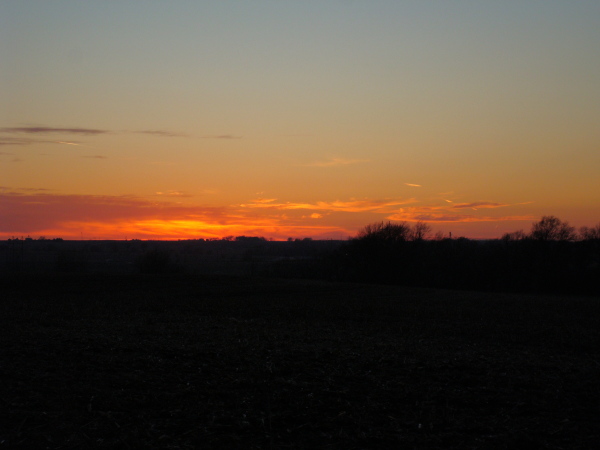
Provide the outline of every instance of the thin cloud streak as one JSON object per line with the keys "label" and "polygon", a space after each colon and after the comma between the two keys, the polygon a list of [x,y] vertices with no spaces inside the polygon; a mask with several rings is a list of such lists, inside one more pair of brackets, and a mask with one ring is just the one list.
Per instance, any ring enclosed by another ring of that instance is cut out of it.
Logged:
{"label": "thin cloud streak", "polygon": [[301,209],[308,210],[342,212],[355,212],[384,211],[391,212],[389,209],[402,205],[414,203],[416,199],[380,200],[361,200],[339,201],[328,202],[324,201],[319,201],[315,203],[296,203],[292,202],[280,203],[273,203],[275,199],[266,201],[263,199],[257,199],[250,203],[239,205],[243,208],[286,210],[297,210]]}
{"label": "thin cloud streak", "polygon": [[[84,128],[75,127],[69,128],[47,127],[4,127],[0,129],[0,133],[25,134],[53,134],[57,133],[66,134],[93,135],[124,133],[129,133],[144,134],[162,137],[187,137],[188,135],[184,133],[161,130],[120,131],[102,129]],[[4,140],[13,140],[18,143],[19,138],[1,138]],[[63,141],[59,141],[55,143],[58,143],[76,145],[78,144]],[[220,138],[228,138],[231,136],[217,136]],[[28,143],[26,140],[24,143]]]}
{"label": "thin cloud streak", "polygon": [[62,133],[75,134],[88,135],[92,135],[105,134],[111,132],[107,130],[98,129],[80,128],[66,128],[44,127],[6,127],[4,128],[0,128],[0,132],[5,133],[16,133],[39,134]]}
{"label": "thin cloud streak", "polygon": [[53,144],[72,145],[77,146],[81,144],[73,142],[62,141],[46,140],[31,138],[24,138],[4,137],[0,137],[0,145],[16,145],[23,146],[37,144]]}
{"label": "thin cloud streak", "polygon": [[158,130],[143,130],[141,131],[135,131],[134,133],[151,135],[155,136],[164,137],[188,137],[188,135],[183,133],[173,132]]}
{"label": "thin cloud streak", "polygon": [[452,209],[455,207],[437,206],[431,206],[425,205],[423,206],[418,206],[402,208],[397,212],[386,217],[389,220],[414,222],[418,221],[429,222],[492,222],[496,221],[500,222],[507,221],[530,221],[534,219],[534,216],[528,215],[487,216],[479,216],[471,214],[458,214]]}
{"label": "thin cloud streak", "polygon": [[242,139],[242,137],[229,134],[225,134],[227,135],[207,135],[200,137],[203,139],[226,139],[224,140],[233,139]]}
{"label": "thin cloud streak", "polygon": [[414,187],[422,187],[422,185],[409,183],[403,183],[407,186]]}
{"label": "thin cloud streak", "polygon": [[483,208],[497,208],[510,206],[509,204],[490,202],[475,202],[471,203],[465,203],[455,204],[451,207],[457,209],[470,208],[474,209]]}
{"label": "thin cloud streak", "polygon": [[165,192],[159,191],[154,194],[158,196],[173,197],[186,197],[188,198],[193,196],[190,194],[175,190],[169,190]]}

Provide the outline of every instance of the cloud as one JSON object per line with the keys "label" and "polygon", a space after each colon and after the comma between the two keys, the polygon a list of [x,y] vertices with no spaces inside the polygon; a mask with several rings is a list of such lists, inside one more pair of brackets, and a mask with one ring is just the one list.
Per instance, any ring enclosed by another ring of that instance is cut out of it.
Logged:
{"label": "cloud", "polygon": [[403,183],[406,185],[412,187],[422,187],[422,185],[409,183]]}
{"label": "cloud", "polygon": [[11,127],[7,128],[0,128],[0,132],[5,133],[16,133],[39,134],[62,133],[72,134],[91,135],[95,135],[109,133],[109,131],[100,129],[78,128],[66,128],[44,127]]}
{"label": "cloud", "polygon": [[257,203],[261,204],[266,203],[271,203],[278,199],[275,198],[259,198],[252,200],[253,203]]}
{"label": "cloud", "polygon": [[243,208],[265,209],[286,210],[309,210],[339,212],[352,212],[385,211],[390,212],[395,207],[415,202],[415,199],[403,199],[373,200],[367,199],[361,200],[339,201],[337,200],[332,202],[320,201],[313,203],[298,203],[294,202],[278,203],[274,203],[275,199],[259,199],[255,200],[251,203],[239,205]]}
{"label": "cloud", "polygon": [[0,145],[23,145],[21,146],[43,143],[56,144],[77,145],[81,145],[74,142],[59,141],[49,140],[44,140],[26,137],[27,138],[4,137],[0,137]]}
{"label": "cloud", "polygon": [[159,196],[172,197],[192,197],[192,195],[180,191],[174,190],[169,190],[165,192],[156,192],[155,194]]}
{"label": "cloud", "polygon": [[141,131],[135,131],[134,133],[151,135],[163,137],[186,137],[189,136],[183,133],[173,132],[158,130],[143,130]]}
{"label": "cloud", "polygon": [[479,217],[471,215],[456,215],[440,213],[432,213],[414,214],[398,213],[385,217],[389,220],[398,221],[405,221],[412,222],[416,221],[429,222],[445,222],[456,223],[473,222],[489,222],[512,221],[530,221],[535,219],[535,217],[531,215],[505,216],[479,216]]}
{"label": "cloud", "polygon": [[54,144],[67,145],[78,146],[82,144],[74,142],[48,140],[46,140],[31,138],[24,138],[4,137],[0,137],[0,146],[5,145],[15,145],[22,146],[38,144]]}
{"label": "cloud", "polygon": [[352,231],[336,225],[309,224],[300,218],[258,214],[229,207],[214,207],[198,205],[184,205],[168,201],[156,201],[133,196],[66,195],[32,190],[13,189],[0,195],[0,237],[31,235],[57,236],[69,239],[91,238],[116,239],[130,238],[151,239],[175,239],[218,238],[229,235],[266,236],[278,239],[285,239],[290,236],[324,238],[348,236]]}
{"label": "cloud", "polygon": [[304,166],[319,167],[330,167],[346,165],[351,165],[369,162],[371,160],[365,159],[353,159],[337,158],[333,158],[325,161],[320,161],[312,163],[307,164]]}
{"label": "cloud", "polygon": [[[39,193],[44,192],[48,192],[52,191],[51,189],[43,188],[20,188],[19,191],[30,192],[34,192]],[[9,189],[11,188],[5,187],[5,189]]]}
{"label": "cloud", "polygon": [[[303,202],[283,202],[275,198],[260,197],[245,204],[218,207],[183,203],[179,199],[190,195],[177,190],[160,191],[151,197],[92,195],[64,195],[51,190],[36,187],[17,189],[0,186],[0,238],[29,235],[39,235],[78,239],[82,236],[109,239],[137,238],[144,239],[182,239],[216,237],[231,235],[262,236],[283,239],[290,237],[338,238],[355,234],[358,229],[367,223],[384,220],[439,223],[485,223],[536,220],[531,215],[506,215],[492,217],[493,209],[504,204],[492,202],[474,202],[461,204],[461,209],[437,200],[438,204],[420,204],[414,199],[361,199]],[[491,208],[487,215],[465,209],[482,203]]]}
{"label": "cloud", "polygon": [[[84,136],[92,136],[106,134],[121,134],[126,133],[141,134],[165,138],[190,137],[186,133],[163,130],[113,130],[94,128],[68,127],[27,126],[25,127],[0,127],[0,134],[16,134],[37,135],[60,134],[74,134]],[[42,140],[25,137],[6,136],[0,138],[0,145],[28,145],[42,143],[50,143],[72,145],[80,145],[79,143],[71,141],[58,141]],[[240,139],[243,137],[230,134],[223,134],[221,135],[206,135],[199,137],[203,139],[221,139],[225,140]]]}
{"label": "cloud", "polygon": [[458,209],[469,208],[475,209],[478,208],[496,208],[509,206],[508,204],[491,202],[474,202],[470,203],[461,203],[453,205],[452,208]]}
{"label": "cloud", "polygon": [[[66,134],[91,135],[96,135],[114,133],[120,133],[117,131],[102,129],[82,128],[76,127],[69,128],[47,127],[5,127],[0,129],[0,133],[25,134],[31,134],[35,135],[44,134]],[[142,130],[140,131],[120,131],[127,133],[145,134],[163,137],[186,137],[187,135],[183,133],[160,130]],[[41,142],[50,142],[62,144],[77,145],[78,143],[62,141],[32,141],[20,138],[2,138],[1,142],[13,143],[13,145],[17,145]]]}
{"label": "cloud", "polygon": [[427,205],[423,206],[405,207],[394,213],[386,217],[389,220],[415,222],[413,221],[434,222],[481,222],[533,220],[534,216],[526,215],[502,216],[478,216],[470,214],[459,214],[452,210],[455,207],[439,206],[432,206]]}
{"label": "cloud", "polygon": [[82,158],[97,159],[107,159],[107,157],[102,155],[86,155],[81,157],[84,157]]}
{"label": "cloud", "polygon": [[33,233],[45,230],[72,230],[74,224],[85,228],[85,223],[103,224],[106,233],[113,227],[122,226],[133,221],[189,219],[202,220],[219,220],[227,216],[224,208],[210,207],[191,207],[165,202],[156,202],[133,196],[71,195],[63,195],[35,189],[13,190],[0,194],[0,233]]}
{"label": "cloud", "polygon": [[201,137],[204,139],[241,139],[242,137],[229,134],[225,134],[227,135],[207,135]]}

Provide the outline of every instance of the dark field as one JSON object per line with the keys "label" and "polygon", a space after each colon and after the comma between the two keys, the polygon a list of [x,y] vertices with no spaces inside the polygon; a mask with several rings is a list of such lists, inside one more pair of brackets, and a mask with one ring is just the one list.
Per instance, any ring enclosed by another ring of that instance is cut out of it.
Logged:
{"label": "dark field", "polygon": [[145,448],[183,449],[202,448],[348,448],[508,448],[588,449],[600,441],[600,299],[514,295],[313,282],[214,277],[75,274],[50,276],[30,274],[3,276],[0,294],[0,448],[48,449]]}

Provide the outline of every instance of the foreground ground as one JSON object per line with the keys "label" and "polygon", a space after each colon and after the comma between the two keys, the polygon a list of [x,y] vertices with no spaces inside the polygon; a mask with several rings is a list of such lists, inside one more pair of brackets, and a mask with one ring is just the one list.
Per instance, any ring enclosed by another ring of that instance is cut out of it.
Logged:
{"label": "foreground ground", "polygon": [[600,439],[600,299],[490,294],[314,282],[188,277],[184,276],[34,275],[2,277],[0,291],[0,448],[36,449],[156,448],[175,449],[210,448],[341,448],[486,448],[592,448]]}

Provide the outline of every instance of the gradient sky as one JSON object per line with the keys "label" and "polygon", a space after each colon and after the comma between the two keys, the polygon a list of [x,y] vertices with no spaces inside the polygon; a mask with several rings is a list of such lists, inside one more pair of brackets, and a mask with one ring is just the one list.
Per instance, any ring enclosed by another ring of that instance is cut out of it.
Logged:
{"label": "gradient sky", "polygon": [[21,0],[0,2],[0,236],[126,239],[178,239],[252,234],[280,240],[289,237],[346,238],[366,224],[382,220],[427,221],[433,229],[474,238],[499,237],[505,232],[528,228],[543,215],[555,215],[575,226],[594,225],[600,220],[600,1],[399,1],[401,0],[146,1],[101,2]]}

